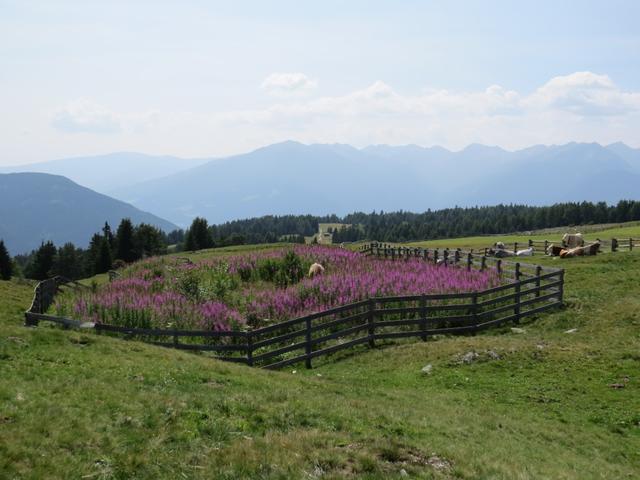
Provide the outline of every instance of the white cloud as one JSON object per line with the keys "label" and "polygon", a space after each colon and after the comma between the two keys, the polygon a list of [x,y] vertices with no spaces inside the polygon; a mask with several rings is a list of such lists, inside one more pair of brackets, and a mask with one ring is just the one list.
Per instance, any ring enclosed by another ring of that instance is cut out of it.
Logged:
{"label": "white cloud", "polygon": [[272,94],[280,95],[287,94],[298,93],[296,94],[307,92],[317,87],[317,82],[304,74],[299,72],[297,73],[272,73],[261,83],[261,88]]}
{"label": "white cloud", "polygon": [[64,107],[54,112],[51,121],[51,125],[58,130],[69,133],[87,133],[110,134],[120,132],[122,128],[120,121],[116,115],[104,107],[89,100],[85,99],[79,99],[70,103]]}
{"label": "white cloud", "polygon": [[600,75],[590,72],[576,72],[570,75],[554,77],[534,93],[529,99],[529,104],[534,107],[547,108],[555,108],[568,111],[582,116],[603,115],[617,115],[640,110],[640,93],[622,92],[607,75]]}
{"label": "white cloud", "polygon": [[440,89],[427,89],[411,94],[403,93],[381,80],[342,95],[305,97],[294,95],[273,101],[263,108],[209,111],[116,112],[86,100],[73,102],[53,116],[57,130],[95,133],[116,132],[112,135],[57,135],[49,129],[48,145],[58,148],[50,156],[63,156],[82,152],[128,150],[187,156],[220,156],[244,152],[264,145],[289,139],[310,143],[347,143],[357,146],[380,143],[399,144],[441,145],[455,150],[475,142],[515,149],[540,143],[557,144],[575,141],[610,143],[621,140],[635,147],[640,147],[637,132],[640,125],[640,92],[622,90],[607,76],[584,71],[569,75],[554,77],[531,92],[519,92],[497,84],[477,91],[459,91]]}
{"label": "white cloud", "polygon": [[152,125],[159,115],[157,111],[138,113],[117,113],[89,99],[78,99],[57,110],[52,115],[50,124],[57,130],[67,133],[112,134],[127,132],[140,133]]}

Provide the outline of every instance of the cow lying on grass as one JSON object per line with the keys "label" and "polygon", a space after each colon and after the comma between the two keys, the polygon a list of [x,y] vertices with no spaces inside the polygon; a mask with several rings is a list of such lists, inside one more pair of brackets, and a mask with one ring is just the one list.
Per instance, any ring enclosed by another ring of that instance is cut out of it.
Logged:
{"label": "cow lying on grass", "polygon": [[317,263],[313,263],[310,267],[308,274],[309,277],[312,277],[323,274],[325,270],[323,266],[321,264]]}
{"label": "cow lying on grass", "polygon": [[594,242],[587,245],[578,247],[571,248],[567,248],[562,246],[549,245],[548,249],[548,253],[550,256],[554,256],[562,258],[569,258],[577,256],[581,256],[596,255],[600,250],[600,242]]}
{"label": "cow lying on grass", "polygon": [[600,242],[595,242],[588,245],[572,248],[562,249],[559,253],[559,258],[569,258],[577,256],[597,255],[600,247]]}

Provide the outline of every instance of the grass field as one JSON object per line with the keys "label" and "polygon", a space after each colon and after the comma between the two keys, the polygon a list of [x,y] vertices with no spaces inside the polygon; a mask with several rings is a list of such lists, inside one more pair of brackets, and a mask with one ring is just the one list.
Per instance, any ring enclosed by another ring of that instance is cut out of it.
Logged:
{"label": "grass field", "polygon": [[[190,354],[128,341],[48,327],[25,329],[22,314],[32,298],[32,285],[0,281],[0,478],[230,478],[366,478],[565,479],[640,478],[640,251],[566,260],[566,308],[520,325],[524,333],[513,333],[508,326],[473,337],[447,337],[424,342],[386,344],[371,350],[358,350],[319,362],[314,369],[291,368],[275,373],[217,362]],[[474,246],[477,238],[444,241],[445,246]],[[468,351],[479,355],[469,364],[460,361]],[[427,363],[432,365],[431,375],[420,372]],[[557,260],[535,258],[558,266]],[[198,256],[218,255],[212,250]]]}
{"label": "grass field", "polygon": [[640,238],[640,224],[637,222],[630,222],[630,223],[603,229],[593,226],[587,226],[583,228],[552,229],[548,229],[543,232],[533,232],[529,235],[525,234],[506,235],[484,236],[471,237],[413,242],[406,245],[434,248],[454,247],[467,248],[480,248],[489,247],[498,240],[507,243],[517,242],[522,245],[522,248],[526,248],[529,239],[542,241],[546,240],[559,242],[564,232],[583,232],[584,238],[588,241],[593,241],[598,239],[610,241],[612,237],[622,241],[629,238]]}

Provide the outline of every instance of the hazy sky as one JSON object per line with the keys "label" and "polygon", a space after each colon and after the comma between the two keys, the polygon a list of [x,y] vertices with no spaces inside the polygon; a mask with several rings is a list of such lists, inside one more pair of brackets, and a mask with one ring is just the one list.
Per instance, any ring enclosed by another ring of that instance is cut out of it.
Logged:
{"label": "hazy sky", "polygon": [[437,145],[458,149],[474,141],[513,149],[539,143],[562,143],[570,141],[624,142],[640,148],[640,1],[439,1],[240,1],[57,1],[0,0],[0,164],[6,165],[125,150],[190,157],[228,155],[290,138],[307,143],[348,143],[359,146],[375,143]]}

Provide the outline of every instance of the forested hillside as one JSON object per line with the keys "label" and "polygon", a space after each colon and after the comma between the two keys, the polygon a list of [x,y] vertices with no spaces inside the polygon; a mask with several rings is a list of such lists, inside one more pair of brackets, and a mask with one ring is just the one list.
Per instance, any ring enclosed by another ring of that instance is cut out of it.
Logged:
{"label": "forested hillside", "polygon": [[486,207],[454,208],[416,213],[403,211],[391,212],[354,213],[341,217],[334,215],[321,217],[309,215],[266,216],[252,219],[234,221],[211,227],[215,243],[219,244],[234,243],[267,243],[276,241],[285,235],[311,235],[317,231],[318,223],[341,223],[354,224],[353,228],[342,230],[334,233],[334,242],[353,241],[364,239],[373,239],[381,241],[403,241],[504,233],[562,226],[620,222],[640,220],[640,201],[621,201],[614,205],[608,205],[603,202],[562,203],[544,207],[520,205],[501,205]]}

